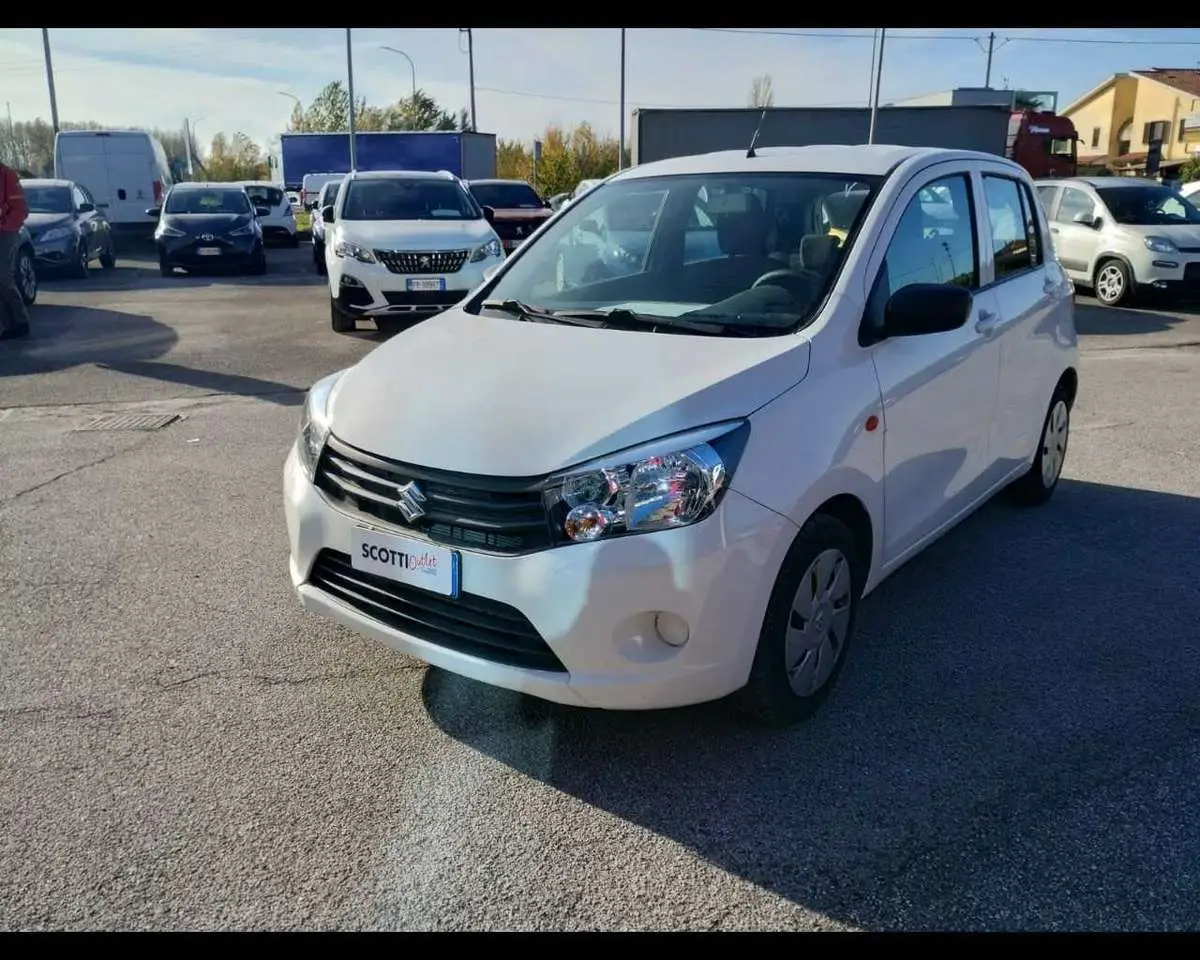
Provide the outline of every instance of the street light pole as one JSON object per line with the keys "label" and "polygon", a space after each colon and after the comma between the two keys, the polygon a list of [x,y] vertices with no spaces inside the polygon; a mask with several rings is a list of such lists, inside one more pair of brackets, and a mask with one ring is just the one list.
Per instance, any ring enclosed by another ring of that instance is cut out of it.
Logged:
{"label": "street light pole", "polygon": [[279,91],[279,94],[294,101],[296,107],[300,112],[303,115],[304,110],[302,101],[295,95],[285,91]]}
{"label": "street light pole", "polygon": [[56,135],[60,131],[59,122],[51,52],[48,28],[42,28],[42,32],[47,79],[49,94],[53,130]]}
{"label": "street light pole", "polygon": [[626,28],[621,28],[620,33],[620,87],[619,108],[620,112],[619,125],[619,147],[618,170],[624,169],[625,145],[625,133],[626,111],[625,107],[626,89]]}
{"label": "street light pole", "polygon": [[868,144],[874,144],[874,139],[881,84],[886,28],[880,28],[874,88],[871,106]]}
{"label": "street light pole", "polygon": [[351,28],[346,28],[346,50],[348,85],[349,103],[349,156],[351,172],[356,170],[355,102],[353,80]]}
{"label": "street light pole", "polygon": [[403,57],[409,64],[412,76],[412,99],[415,105],[415,103],[417,89],[415,73],[415,65],[411,57],[403,51],[393,47],[384,45],[380,49],[394,53]]}
{"label": "street light pole", "polygon": [[476,121],[476,105],[473,49],[472,28],[459,28],[460,33],[466,33],[467,43],[467,52],[469,63],[470,111],[471,132],[477,132]]}

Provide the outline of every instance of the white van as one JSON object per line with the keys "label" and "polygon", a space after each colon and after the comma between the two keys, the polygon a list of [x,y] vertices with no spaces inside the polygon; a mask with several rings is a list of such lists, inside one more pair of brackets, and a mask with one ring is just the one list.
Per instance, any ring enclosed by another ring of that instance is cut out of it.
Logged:
{"label": "white van", "polygon": [[55,143],[55,176],[82,184],[95,197],[97,208],[104,212],[116,232],[152,234],[156,223],[145,215],[147,208],[160,206],[173,181],[165,150],[156,138],[142,131],[120,130],[104,131],[80,130],[58,132]]}

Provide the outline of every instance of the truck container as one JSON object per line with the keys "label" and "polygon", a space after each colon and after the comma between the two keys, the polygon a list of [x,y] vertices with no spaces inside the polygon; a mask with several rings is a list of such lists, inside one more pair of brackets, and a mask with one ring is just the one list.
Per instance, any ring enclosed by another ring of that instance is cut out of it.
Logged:
{"label": "truck container", "polygon": [[[450,131],[389,131],[385,132],[359,132],[355,134],[356,166],[358,171],[403,170],[446,170],[464,179],[495,177],[496,170],[496,138],[494,134]],[[345,132],[329,133],[290,133],[281,135],[279,154],[271,159],[272,178],[285,184],[287,189],[300,191],[304,175],[312,173],[347,173],[351,171],[349,134]]]}

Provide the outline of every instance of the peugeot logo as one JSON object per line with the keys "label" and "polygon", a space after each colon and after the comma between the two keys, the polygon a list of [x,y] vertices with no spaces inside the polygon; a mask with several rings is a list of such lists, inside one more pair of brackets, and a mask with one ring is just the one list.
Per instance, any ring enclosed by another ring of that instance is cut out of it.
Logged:
{"label": "peugeot logo", "polygon": [[206,242],[210,242],[215,239],[214,235],[207,233],[199,237],[200,240]]}
{"label": "peugeot logo", "polygon": [[432,262],[430,256],[421,256],[419,259],[419,266],[423,269],[430,269]]}
{"label": "peugeot logo", "polygon": [[422,505],[427,499],[415,481],[410,481],[397,489],[396,505],[407,523],[411,523],[426,514]]}

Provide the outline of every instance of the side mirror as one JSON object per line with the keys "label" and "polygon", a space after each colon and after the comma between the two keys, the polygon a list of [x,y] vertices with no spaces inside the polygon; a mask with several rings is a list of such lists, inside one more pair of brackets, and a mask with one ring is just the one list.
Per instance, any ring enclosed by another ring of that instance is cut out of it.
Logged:
{"label": "side mirror", "polygon": [[77,208],[77,213],[86,213],[93,212],[95,209],[93,203],[85,202],[80,204]]}
{"label": "side mirror", "polygon": [[309,201],[304,205],[307,210],[312,211],[317,209],[319,203],[319,199],[314,199],[316,200]]}
{"label": "side mirror", "polygon": [[255,206],[255,215],[260,218],[268,217],[271,213],[271,208],[264,206]]}
{"label": "side mirror", "polygon": [[1094,227],[1098,224],[1099,218],[1092,213],[1084,212],[1079,212],[1072,217],[1072,222],[1078,224],[1086,226],[1090,228]]}
{"label": "side mirror", "polygon": [[153,207],[145,210],[145,214],[149,217],[154,218],[159,218],[161,215],[161,207]]}
{"label": "side mirror", "polygon": [[324,223],[329,224],[334,223],[334,208],[332,205],[328,205],[321,209],[321,218]]}
{"label": "side mirror", "polygon": [[495,211],[493,207],[484,205],[482,211],[485,219],[489,224],[493,224],[495,220]]}
{"label": "side mirror", "polygon": [[883,334],[886,338],[912,336],[952,331],[961,328],[970,316],[973,304],[973,295],[967,288],[955,285],[933,284],[914,284],[896,291],[888,300],[885,309]]}

